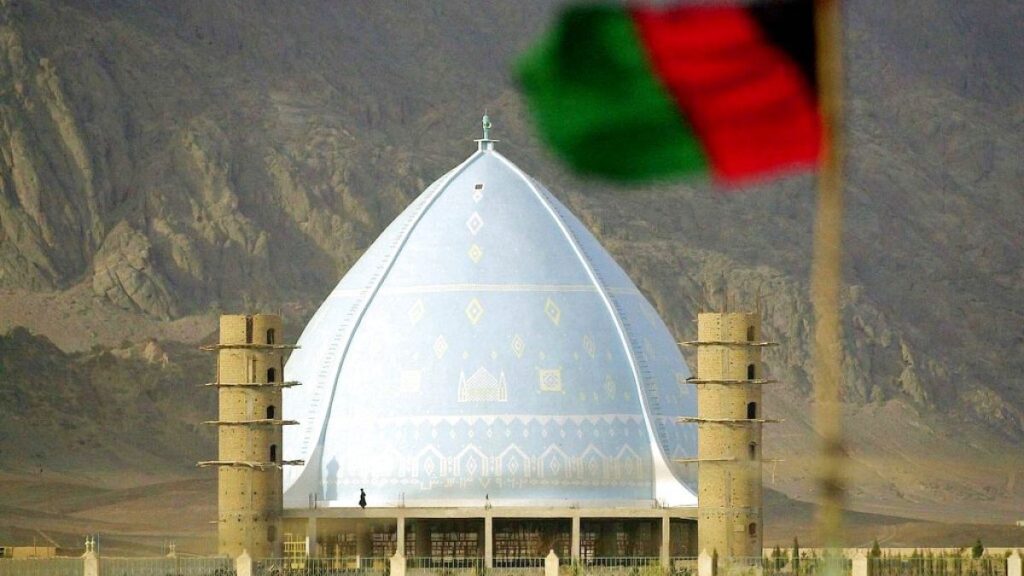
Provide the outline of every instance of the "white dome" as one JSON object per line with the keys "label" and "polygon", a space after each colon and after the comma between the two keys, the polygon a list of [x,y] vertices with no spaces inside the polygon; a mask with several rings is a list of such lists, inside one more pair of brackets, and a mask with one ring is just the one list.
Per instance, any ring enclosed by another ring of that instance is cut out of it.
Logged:
{"label": "white dome", "polygon": [[695,484],[672,459],[696,456],[696,427],[676,424],[675,417],[696,415],[696,393],[681,383],[690,375],[672,337],[651,305],[598,242],[558,200],[484,141],[481,149],[425,190],[383,233],[348,272],[306,326],[286,367],[287,377],[304,385],[285,390],[284,417],[301,423],[285,429],[284,456],[307,464],[286,468],[284,482],[286,507],[306,507],[312,494],[330,506],[356,506],[360,487],[366,489],[373,505],[477,505],[487,496],[493,503],[518,504],[658,501],[669,506],[696,506]]}

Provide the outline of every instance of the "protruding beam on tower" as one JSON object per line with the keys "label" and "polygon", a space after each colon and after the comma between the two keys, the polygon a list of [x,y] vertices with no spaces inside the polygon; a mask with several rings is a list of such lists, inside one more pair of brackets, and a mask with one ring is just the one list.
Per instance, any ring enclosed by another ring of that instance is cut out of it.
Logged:
{"label": "protruding beam on tower", "polygon": [[306,463],[302,460],[295,460],[275,462],[239,461],[225,461],[217,460],[215,461],[201,461],[197,463],[197,467],[214,467],[218,466],[235,467],[243,467],[262,470],[263,469],[280,468],[287,465],[303,465]]}
{"label": "protruding beam on tower", "polygon": [[678,417],[676,421],[679,423],[715,424],[729,425],[732,424],[763,424],[767,423],[771,424],[784,422],[780,419],[744,418],[712,418],[690,417]]}
{"label": "protruding beam on tower", "polygon": [[697,385],[709,384],[732,385],[753,385],[774,384],[780,382],[775,379],[702,379],[695,377],[691,377],[686,379],[685,383]]}
{"label": "protruding beam on tower", "polygon": [[298,425],[300,422],[293,420],[267,419],[253,419],[249,420],[225,421],[205,421],[202,423],[209,425],[225,426],[240,425],[265,426]]}
{"label": "protruding beam on tower", "polygon": [[705,346],[729,346],[752,347],[764,347],[777,346],[779,342],[769,341],[737,341],[711,340],[705,341],[699,340],[697,341],[686,341],[678,342],[679,345],[700,347]]}
{"label": "protruding beam on tower", "polygon": [[256,343],[224,343],[222,344],[217,344],[200,346],[199,349],[203,351],[217,351],[227,349],[271,350],[292,350],[300,348],[296,345],[287,345]]}
{"label": "protruding beam on tower", "polygon": [[287,381],[289,382],[271,383],[250,382],[236,383],[229,383],[213,382],[202,384],[202,386],[211,387],[247,387],[268,388],[287,388],[301,385],[301,383],[297,381]]}

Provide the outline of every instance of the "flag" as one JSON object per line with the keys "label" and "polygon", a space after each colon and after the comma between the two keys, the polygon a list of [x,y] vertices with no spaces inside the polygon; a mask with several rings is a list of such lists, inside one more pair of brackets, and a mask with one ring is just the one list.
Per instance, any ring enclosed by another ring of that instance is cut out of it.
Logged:
{"label": "flag", "polygon": [[520,58],[515,73],[542,138],[577,172],[624,182],[665,179],[708,172],[717,183],[732,185],[766,178],[776,173],[816,167],[822,152],[822,125],[816,89],[813,0],[784,0],[740,5],[679,5],[664,7],[635,7],[583,4],[567,8],[549,34]]}

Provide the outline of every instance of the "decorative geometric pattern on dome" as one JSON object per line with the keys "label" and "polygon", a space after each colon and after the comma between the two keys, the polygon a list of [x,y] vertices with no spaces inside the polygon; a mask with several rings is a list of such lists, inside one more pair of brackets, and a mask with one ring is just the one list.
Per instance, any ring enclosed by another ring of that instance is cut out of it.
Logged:
{"label": "decorative geometric pattern on dome", "polygon": [[517,358],[522,358],[525,351],[525,342],[519,334],[515,334],[512,339],[511,346],[513,352]]}
{"label": "decorative geometric pattern on dome", "polygon": [[479,203],[483,196],[483,188],[475,188],[471,196],[475,203]]}
{"label": "decorative geometric pattern on dome", "polygon": [[472,262],[477,263],[480,261],[483,256],[483,249],[478,245],[474,243],[470,247],[468,251],[468,256]]}
{"label": "decorative geometric pattern on dome", "polygon": [[587,354],[592,358],[594,358],[596,354],[596,346],[594,341],[590,334],[585,334],[583,338],[583,347]]}
{"label": "decorative geometric pattern on dome", "polygon": [[449,347],[447,341],[443,335],[439,335],[435,341],[432,347],[435,357],[439,360],[443,358],[445,354]]}
{"label": "decorative geometric pattern on dome", "polygon": [[550,297],[545,301],[544,311],[549,320],[557,326],[560,323],[561,313],[560,309]]}
{"label": "decorative geometric pattern on dome", "polygon": [[483,315],[484,309],[478,299],[473,298],[466,307],[465,314],[472,324],[475,325],[479,322]]}
{"label": "decorative geometric pattern on dome", "polygon": [[418,298],[408,312],[409,321],[414,325],[422,319],[425,312],[425,307],[423,301]]}
{"label": "decorative geometric pattern on dome", "polygon": [[484,367],[479,367],[468,380],[464,373],[460,373],[460,379],[458,389],[458,402],[506,402],[508,398],[507,393],[507,384],[505,375],[502,371],[497,378]]}
{"label": "decorative geometric pattern on dome", "polygon": [[604,387],[606,394],[609,399],[614,399],[616,391],[616,384],[613,378],[610,375],[605,378]]}
{"label": "decorative geometric pattern on dome", "polygon": [[484,224],[482,217],[477,212],[473,212],[469,218],[466,222],[466,225],[472,235],[477,235],[477,234],[483,226]]}
{"label": "decorative geometric pattern on dome", "polygon": [[543,392],[563,392],[562,371],[561,367],[553,369],[538,369],[539,389]]}

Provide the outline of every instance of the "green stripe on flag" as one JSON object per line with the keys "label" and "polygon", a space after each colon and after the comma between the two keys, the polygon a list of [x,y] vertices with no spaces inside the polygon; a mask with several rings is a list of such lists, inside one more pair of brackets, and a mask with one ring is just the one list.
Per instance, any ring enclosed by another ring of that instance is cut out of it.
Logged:
{"label": "green stripe on flag", "polygon": [[577,171],[623,181],[652,180],[707,170],[707,160],[698,140],[672,99],[655,75],[630,15],[623,9],[610,6],[578,6],[567,10],[551,33],[522,57],[517,66],[517,75],[543,138]]}

